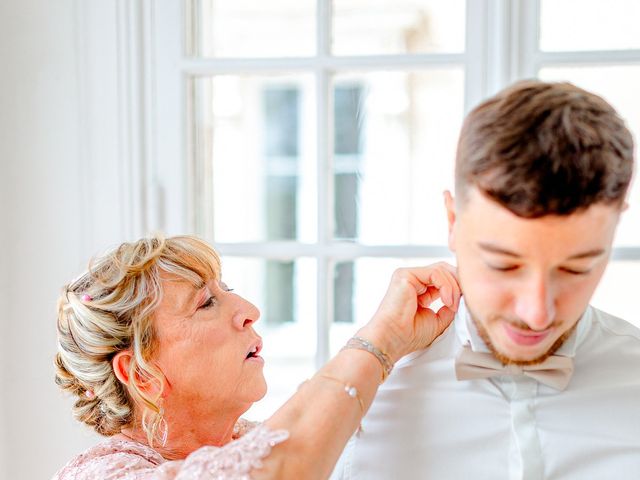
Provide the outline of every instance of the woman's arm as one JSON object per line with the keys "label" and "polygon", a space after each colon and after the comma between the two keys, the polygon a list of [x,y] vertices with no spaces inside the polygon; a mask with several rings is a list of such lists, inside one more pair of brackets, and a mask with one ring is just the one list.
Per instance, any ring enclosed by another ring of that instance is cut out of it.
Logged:
{"label": "woman's arm", "polygon": [[[360,350],[349,349],[342,351],[328,363],[267,421],[239,439],[221,447],[203,447],[190,454],[186,459],[167,462],[148,446],[130,441],[111,441],[94,447],[70,462],[54,476],[54,480],[86,480],[98,478],[126,478],[138,480],[174,480],[228,478],[277,479],[308,479],[328,477],[348,439],[358,427],[364,413],[369,408],[382,377],[383,366],[373,354]],[[428,346],[449,324],[457,308],[460,294],[453,268],[444,263],[428,267],[397,270],[394,274],[385,296],[373,319],[357,333],[388,354],[392,363],[409,352]],[[436,313],[426,307],[439,297],[445,305]],[[358,392],[356,398],[345,392],[345,385],[354,386]]]}
{"label": "woman's arm", "polygon": [[[296,478],[323,479],[328,477],[348,440],[358,427],[363,416],[373,400],[383,375],[383,365],[373,354],[363,350],[347,349],[341,351],[310,379],[301,386],[296,394],[264,423],[272,429],[286,429],[290,435],[289,439],[275,446],[269,456],[264,459],[263,467],[252,471],[252,479]],[[357,335],[366,339],[389,356],[393,362],[413,351],[427,347],[443,332],[453,319],[459,303],[460,293],[453,266],[442,263],[428,267],[400,269],[394,273],[387,292],[375,315],[367,325],[358,331]],[[437,313],[427,308],[439,297],[444,305]],[[351,396],[346,390],[350,387],[357,388],[357,396]]]}

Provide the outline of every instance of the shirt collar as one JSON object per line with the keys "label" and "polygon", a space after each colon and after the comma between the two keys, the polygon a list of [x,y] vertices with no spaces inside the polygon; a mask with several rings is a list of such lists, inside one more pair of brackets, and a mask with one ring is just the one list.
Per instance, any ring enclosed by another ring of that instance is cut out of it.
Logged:
{"label": "shirt collar", "polygon": [[[463,299],[461,297],[458,311],[454,320],[455,329],[457,338],[463,346],[467,345],[471,347],[472,351],[479,352],[492,353],[480,336]],[[578,347],[583,341],[591,327],[592,323],[593,309],[589,305],[586,310],[578,322],[577,326],[573,333],[563,344],[555,354],[561,356],[570,357],[574,357]]]}

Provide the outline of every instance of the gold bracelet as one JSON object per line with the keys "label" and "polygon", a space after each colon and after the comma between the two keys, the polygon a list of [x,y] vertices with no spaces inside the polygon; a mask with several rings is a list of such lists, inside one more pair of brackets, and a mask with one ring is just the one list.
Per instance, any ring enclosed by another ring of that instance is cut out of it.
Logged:
{"label": "gold bracelet", "polygon": [[392,371],[394,365],[390,358],[387,354],[376,347],[369,341],[359,336],[355,336],[350,339],[342,349],[342,350],[349,349],[357,349],[366,351],[375,356],[382,366],[382,374],[381,383],[383,383]]}
{"label": "gold bracelet", "polygon": [[[323,378],[331,380],[338,383],[342,386],[344,391],[348,396],[357,400],[361,410],[361,418],[364,417],[365,411],[364,403],[363,402],[356,387],[341,380],[337,378],[324,374],[319,374],[316,376]],[[356,432],[356,436],[360,436],[363,430],[361,421]]]}

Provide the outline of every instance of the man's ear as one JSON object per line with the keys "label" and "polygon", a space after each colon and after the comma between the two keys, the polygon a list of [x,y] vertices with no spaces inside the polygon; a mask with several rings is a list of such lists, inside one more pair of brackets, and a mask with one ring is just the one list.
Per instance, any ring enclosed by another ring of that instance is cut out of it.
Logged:
{"label": "man's ear", "polygon": [[455,229],[456,215],[455,202],[454,198],[449,190],[444,191],[444,200],[447,217],[448,225],[448,244],[449,248],[452,252],[456,252],[455,245]]}

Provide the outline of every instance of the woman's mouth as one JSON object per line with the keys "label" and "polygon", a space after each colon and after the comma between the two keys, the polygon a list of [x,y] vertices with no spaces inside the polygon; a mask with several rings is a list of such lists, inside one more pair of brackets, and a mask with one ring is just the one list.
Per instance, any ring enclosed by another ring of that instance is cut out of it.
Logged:
{"label": "woman's mouth", "polygon": [[264,362],[264,360],[259,354],[262,349],[262,342],[263,341],[259,340],[252,344],[252,345],[246,356],[245,360],[248,360]]}

